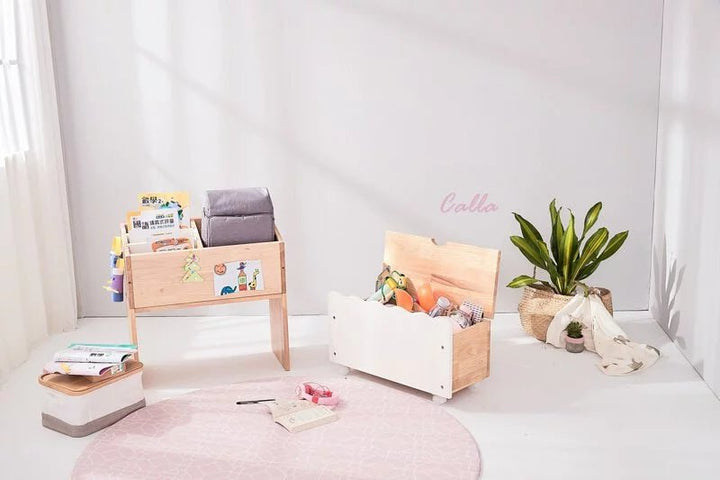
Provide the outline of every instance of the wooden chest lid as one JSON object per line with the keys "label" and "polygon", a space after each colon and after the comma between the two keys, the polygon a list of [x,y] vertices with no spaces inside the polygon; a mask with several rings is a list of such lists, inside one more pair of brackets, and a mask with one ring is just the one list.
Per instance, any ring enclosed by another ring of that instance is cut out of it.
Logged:
{"label": "wooden chest lid", "polygon": [[39,376],[38,381],[41,385],[72,396],[77,396],[84,395],[102,387],[118,381],[131,375],[138,373],[142,370],[143,365],[140,361],[130,360],[125,365],[125,371],[111,376],[95,377],[72,375],[66,375],[54,373],[46,373]]}
{"label": "wooden chest lid", "polygon": [[437,244],[432,238],[387,231],[385,238],[384,264],[406,275],[410,282],[408,290],[411,294],[415,293],[414,289],[425,283],[430,284],[434,293],[445,296],[453,303],[460,304],[466,299],[484,307],[484,318],[494,318],[497,291],[499,267],[501,252],[497,250],[456,243]]}

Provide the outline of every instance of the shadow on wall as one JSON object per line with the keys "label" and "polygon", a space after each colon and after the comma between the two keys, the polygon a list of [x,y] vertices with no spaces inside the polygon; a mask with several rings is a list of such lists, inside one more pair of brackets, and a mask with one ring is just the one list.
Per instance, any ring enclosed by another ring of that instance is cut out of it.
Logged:
{"label": "shadow on wall", "polygon": [[677,259],[668,254],[668,244],[667,237],[663,237],[662,250],[654,250],[653,255],[654,294],[654,300],[651,304],[650,310],[653,316],[672,340],[677,342],[682,349],[687,348],[683,337],[677,335],[680,324],[681,312],[675,308],[675,300],[676,294],[681,286],[686,266],[678,267]]}
{"label": "shadow on wall", "polygon": [[[717,273],[720,269],[718,246],[720,242],[720,225],[716,211],[720,198],[720,161],[720,138],[717,134],[720,124],[720,104],[718,100],[720,76],[717,59],[720,48],[720,2],[714,0],[702,2],[665,1],[664,15],[658,132],[658,139],[655,230],[657,237],[655,244],[652,300],[657,304],[652,310],[658,322],[716,394],[720,394],[720,299],[717,293]],[[676,264],[679,257],[682,269]],[[665,235],[662,245],[660,233]]]}
{"label": "shadow on wall", "polygon": [[[563,13],[550,11],[541,4],[524,6],[528,22],[524,23],[523,16],[518,16],[512,5],[499,2],[491,7],[477,5],[478,12],[471,23],[475,28],[451,27],[443,23],[443,15],[434,15],[418,7],[414,9],[393,8],[381,2],[337,2],[330,0],[319,0],[330,8],[352,15],[365,18],[377,24],[419,39],[430,44],[438,44],[471,60],[485,62],[530,75],[538,81],[557,86],[567,92],[576,92],[584,95],[601,98],[610,104],[629,109],[639,108],[646,111],[654,108],[655,97],[643,93],[627,79],[616,79],[611,71],[591,71],[583,62],[573,63],[571,55],[553,55],[545,49],[537,51],[513,47],[506,43],[499,33],[490,27],[494,22],[488,20],[495,14],[498,18],[511,19],[512,27],[525,29],[532,34],[539,24],[533,20],[533,12],[553,19],[558,27],[555,34],[570,36],[574,29],[568,28],[571,23]],[[611,17],[600,18],[600,13],[595,20],[601,25]],[[510,30],[502,29],[505,35]],[[484,27],[477,28],[478,23]],[[532,8],[538,9],[531,13]],[[516,41],[523,42],[519,37]]]}
{"label": "shadow on wall", "polygon": [[[644,200],[619,194],[616,199],[650,211],[651,181],[639,171],[650,173],[657,98],[647,79],[655,79],[655,67],[642,66],[659,51],[653,43],[660,6],[631,36],[605,34],[648,15],[646,11],[606,8],[598,1],[590,8],[553,12],[537,21],[542,5],[518,15],[511,7],[486,3],[440,12],[432,5],[317,0],[298,6],[279,6],[273,2],[122,2],[73,8],[54,3],[61,101],[65,99],[64,124],[82,315],[124,314],[121,304],[110,304],[100,286],[106,281],[107,242],[136,192],[156,189],[189,190],[196,200],[205,189],[257,184],[270,187],[288,247],[288,278],[291,313],[325,312],[326,286],[308,279],[334,274],[338,259],[351,272],[347,291],[366,291],[362,278],[375,278],[374,252],[382,252],[382,231],[392,229],[427,234],[439,232],[447,239],[496,247],[509,245],[504,233],[513,221],[508,214],[481,221],[439,215],[435,195],[492,190],[500,196],[508,179],[523,192],[512,200],[533,205],[535,198],[550,199],[545,181],[554,169],[565,169],[570,178],[583,178],[577,169],[566,168],[595,141],[600,149],[591,158],[616,157],[617,148],[641,157],[629,178],[648,189]],[[643,288],[627,283],[636,298],[633,307],[645,308],[648,255],[642,258]],[[514,311],[518,302],[504,289],[498,298],[499,310]],[[525,264],[519,254],[503,260],[505,266]],[[583,198],[586,188],[571,187],[569,198]],[[87,47],[86,37],[101,39],[102,48]],[[115,201],[103,194],[103,185],[113,185]],[[245,304],[242,313],[262,313]],[[615,190],[632,185],[628,179]],[[321,238],[328,249],[317,248]]]}

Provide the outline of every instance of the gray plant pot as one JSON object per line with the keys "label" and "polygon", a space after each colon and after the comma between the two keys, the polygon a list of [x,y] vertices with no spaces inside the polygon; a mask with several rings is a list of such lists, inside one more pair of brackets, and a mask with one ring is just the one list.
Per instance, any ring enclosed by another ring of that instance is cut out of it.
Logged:
{"label": "gray plant pot", "polygon": [[566,335],[565,340],[566,342],[565,347],[568,352],[575,353],[579,353],[583,352],[585,348],[584,345],[584,338],[582,337],[578,339],[572,338]]}

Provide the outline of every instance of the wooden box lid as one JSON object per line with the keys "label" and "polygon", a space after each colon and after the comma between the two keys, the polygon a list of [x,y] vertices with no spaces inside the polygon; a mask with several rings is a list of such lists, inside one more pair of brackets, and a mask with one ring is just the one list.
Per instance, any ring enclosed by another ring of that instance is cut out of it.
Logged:
{"label": "wooden box lid", "polygon": [[72,396],[78,396],[83,395],[100,388],[123,379],[142,370],[143,365],[140,361],[130,360],[126,363],[124,372],[109,376],[95,377],[72,375],[66,375],[54,373],[46,373],[39,376],[38,381],[41,385]]}
{"label": "wooden box lid", "polygon": [[416,293],[414,289],[425,283],[430,284],[434,293],[444,296],[458,305],[468,299],[484,308],[484,318],[494,318],[501,252],[497,250],[450,242],[440,246],[432,238],[387,231],[385,238],[384,264],[405,275],[409,280],[408,291],[412,294]]}

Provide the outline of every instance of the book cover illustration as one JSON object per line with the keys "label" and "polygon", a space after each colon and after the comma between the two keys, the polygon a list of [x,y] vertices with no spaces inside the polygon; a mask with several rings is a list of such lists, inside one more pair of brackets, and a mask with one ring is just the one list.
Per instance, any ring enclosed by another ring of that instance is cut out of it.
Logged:
{"label": "book cover illustration", "polygon": [[182,225],[189,226],[189,215],[186,215],[190,205],[190,197],[188,192],[181,191],[177,192],[147,192],[138,194],[138,201],[140,210],[177,209],[179,221]]}
{"label": "book cover illustration", "polygon": [[154,236],[161,235],[166,235],[179,234],[179,229],[180,225],[177,211],[173,209],[142,210],[138,216],[130,216],[130,228],[128,234],[130,243],[139,243],[146,242]]}
{"label": "book cover illustration", "polygon": [[244,260],[222,263],[215,265],[213,273],[214,281],[214,292],[216,296],[220,296],[258,290],[264,290],[264,283],[261,260]]}

